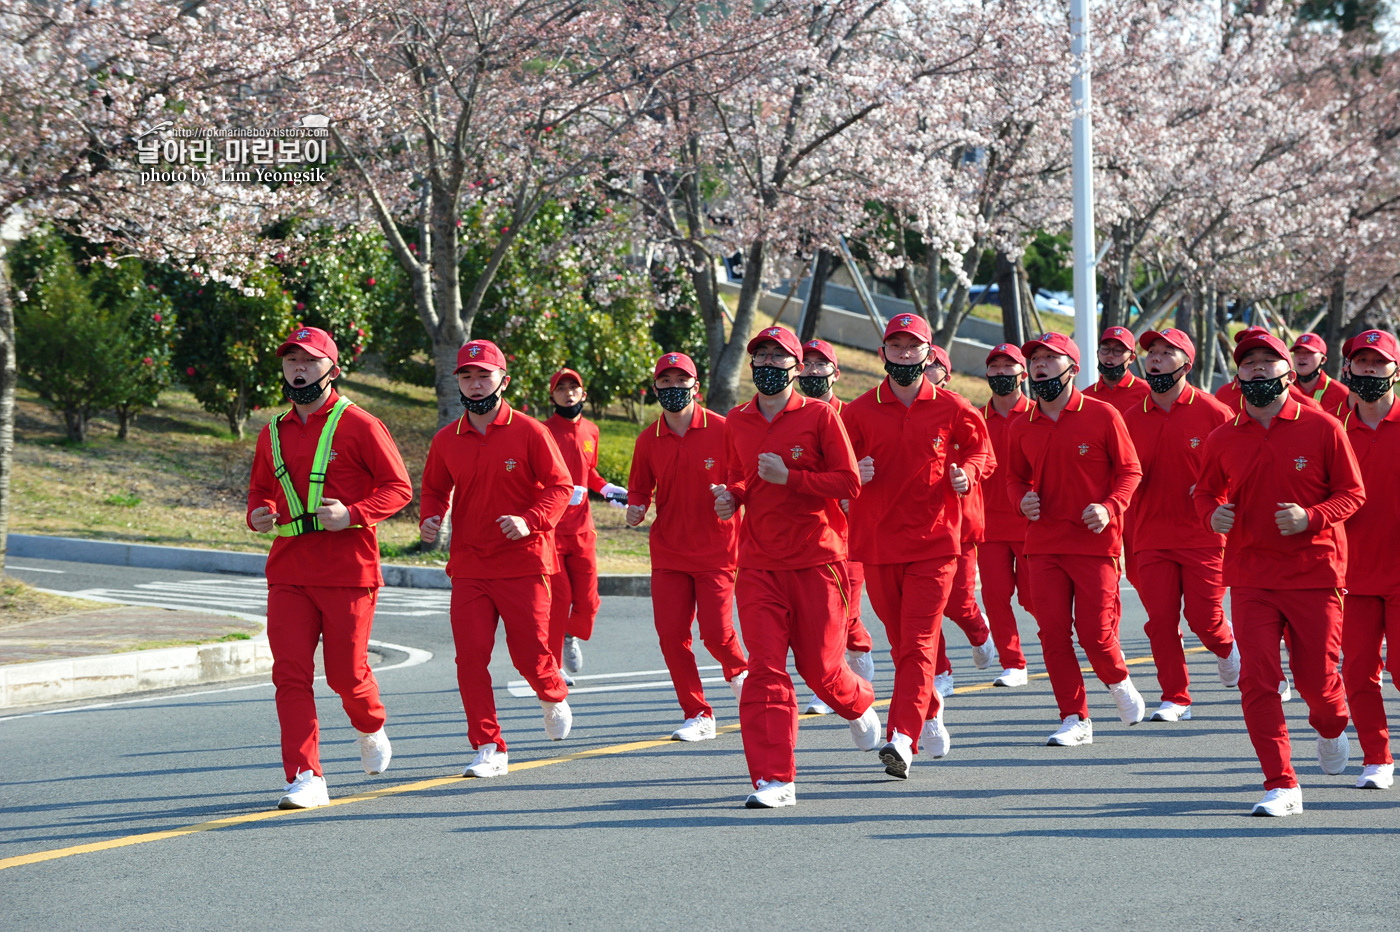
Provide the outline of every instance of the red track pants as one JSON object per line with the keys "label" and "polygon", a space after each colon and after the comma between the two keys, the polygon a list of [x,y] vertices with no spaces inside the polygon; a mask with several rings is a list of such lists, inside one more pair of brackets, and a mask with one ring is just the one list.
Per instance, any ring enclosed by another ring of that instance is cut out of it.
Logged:
{"label": "red track pants", "polygon": [[870,634],[861,619],[861,606],[864,581],[864,569],[861,563],[849,560],[845,565],[849,606],[850,611],[848,623],[846,650],[857,653],[866,653],[872,650],[873,644]]}
{"label": "red track pants", "polygon": [[455,647],[459,689],[468,723],[468,736],[474,750],[487,743],[495,743],[500,751],[507,749],[498,724],[489,665],[494,646],[498,619],[504,622],[506,641],[512,662],[542,701],[558,702],[567,698],[567,689],[547,640],[550,611],[549,577],[539,575],[499,579],[453,578],[450,608],[450,619]]}
{"label": "red track pants", "polygon": [[565,635],[587,641],[591,636],[600,606],[596,553],[596,532],[555,538],[561,570],[549,578],[550,592],[549,643],[557,663],[561,663]]}
{"label": "red track pants", "polygon": [[[969,642],[975,646],[983,645],[991,635],[990,627],[976,600],[976,587],[978,567],[977,544],[965,541],[956,563],[952,586],[945,611],[947,619],[953,621],[968,638]],[[953,672],[947,653],[944,631],[941,627],[937,653],[936,672],[940,674]]]}
{"label": "red track pants", "polygon": [[733,624],[734,575],[729,571],[686,572],[667,569],[654,569],[650,580],[655,624],[662,653],[686,720],[703,715],[713,718],[713,710],[706,700],[692,645],[692,622],[698,621],[700,636],[708,651],[721,665],[725,680],[729,681],[747,669],[747,663]]}
{"label": "red track pants", "polygon": [[895,670],[892,698],[887,719],[887,739],[897,731],[912,739],[916,754],[924,722],[939,715],[942,703],[933,684],[943,613],[958,562],[953,556],[938,560],[929,560],[903,564],[880,564],[867,567],[867,582],[872,605],[885,626]]}
{"label": "red track pants", "polygon": [[1290,632],[1290,667],[1296,688],[1309,707],[1309,723],[1323,737],[1334,738],[1345,730],[1348,718],[1343,681],[1337,671],[1342,635],[1342,596],[1336,589],[1274,590],[1231,587],[1231,614],[1242,663],[1240,686],[1245,725],[1264,772],[1266,790],[1298,785],[1290,759],[1290,740],[1278,687],[1283,675],[1278,647],[1283,632]]}
{"label": "red track pants", "polygon": [[1122,566],[1124,575],[1134,589],[1138,589],[1141,577],[1140,572],[1141,555],[1137,554],[1134,549],[1134,538],[1133,519],[1126,514],[1118,519],[1122,522],[1121,544],[1122,550]]}
{"label": "red track pants", "polygon": [[1097,677],[1107,686],[1121,682],[1130,676],[1121,656],[1118,629],[1120,615],[1119,570],[1115,559],[1108,556],[1073,554],[1033,554],[1028,557],[1042,651],[1061,719],[1076,714],[1081,720],[1089,718],[1084,678],[1074,649],[1075,635]]}
{"label": "red track pants", "polygon": [[1382,638],[1386,643],[1388,667],[1393,684],[1400,684],[1400,595],[1378,596],[1350,594],[1346,595],[1342,636],[1343,676],[1349,709],[1357,731],[1366,765],[1392,763],[1388,729],[1380,682]]}
{"label": "red track pants", "polygon": [[368,663],[367,650],[377,598],[377,587],[308,587],[270,583],[268,592],[267,631],[272,653],[276,708],[280,726],[282,758],[287,781],[292,782],[298,773],[307,770],[323,776],[319,758],[319,730],[314,693],[314,655],[318,642],[323,642],[323,660],[327,683],[339,696],[352,725],[362,733],[374,733],[385,725],[386,715],[375,678]]}
{"label": "red track pants", "polygon": [[1025,612],[1034,613],[1030,592],[1029,564],[1023,553],[1022,542],[988,541],[978,545],[977,558],[982,587],[982,598],[993,639],[998,651],[998,661],[1003,668],[1025,669],[1027,663],[1021,644],[1017,622],[1011,603],[1013,594]]}
{"label": "red track pants", "polygon": [[1189,678],[1180,625],[1183,610],[1188,625],[1206,648],[1219,657],[1229,656],[1235,642],[1224,616],[1223,549],[1207,548],[1179,550],[1144,550],[1137,553],[1137,591],[1148,617],[1144,629],[1149,639],[1161,689],[1162,702],[1190,705]]}
{"label": "red track pants", "polygon": [[844,660],[848,611],[842,573],[833,564],[793,570],[739,569],[735,591],[745,644],[749,650],[748,671],[740,702],[741,734],[750,777],[756,788],[758,779],[792,782],[795,778],[795,750],[798,727],[797,695],[786,667],[790,648],[798,672],[817,696],[843,718],[850,720],[860,717],[874,701],[872,686],[852,672]]}

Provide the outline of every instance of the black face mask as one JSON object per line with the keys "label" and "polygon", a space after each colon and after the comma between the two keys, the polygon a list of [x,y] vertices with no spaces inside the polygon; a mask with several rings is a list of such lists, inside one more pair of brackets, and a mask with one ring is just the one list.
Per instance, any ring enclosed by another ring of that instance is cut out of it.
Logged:
{"label": "black face mask", "polygon": [[1320,366],[1311,373],[1307,375],[1299,374],[1297,379],[1300,384],[1308,384],[1317,380],[1321,374],[1322,370],[1321,364]]}
{"label": "black face mask", "polygon": [[1018,389],[1019,377],[1015,375],[988,375],[986,379],[993,393],[999,396],[1007,396],[1012,394]]}
{"label": "black face mask", "polygon": [[1349,387],[1352,383],[1352,377],[1349,369],[1344,368],[1342,371],[1338,380],[1344,385]]}
{"label": "black face mask", "polygon": [[792,377],[791,370],[774,366],[754,366],[752,372],[753,382],[760,393],[767,396],[771,396],[780,393],[790,384]]}
{"label": "black face mask", "polygon": [[1238,381],[1242,393],[1247,403],[1256,408],[1266,408],[1287,390],[1282,376],[1269,379],[1261,379],[1246,381]]}
{"label": "black face mask", "polygon": [[1100,362],[1097,367],[1099,372],[1105,379],[1108,383],[1115,383],[1122,379],[1126,371],[1126,364],[1122,364],[1114,366],[1107,366]]}
{"label": "black face mask", "polygon": [[554,407],[556,412],[560,417],[571,420],[577,417],[581,414],[583,407],[583,402],[582,400],[574,405],[565,407],[555,403]]}
{"label": "black face mask", "polygon": [[329,383],[329,373],[319,381],[298,386],[284,380],[283,391],[285,396],[297,405],[308,405],[316,401],[322,394]]}
{"label": "black face mask", "polygon": [[804,395],[813,398],[821,398],[830,392],[830,376],[798,376],[799,386]]}
{"label": "black face mask", "polygon": [[664,388],[656,387],[655,392],[659,404],[666,410],[675,413],[682,411],[690,404],[693,396],[691,387],[670,387]]}
{"label": "black face mask", "polygon": [[1066,384],[1063,380],[1063,376],[1071,370],[1068,368],[1055,376],[1042,380],[1031,380],[1032,391],[1041,399],[1047,401],[1054,401],[1065,390]]}
{"label": "black face mask", "polygon": [[1382,377],[1353,375],[1350,379],[1350,388],[1363,402],[1372,403],[1377,401],[1389,392],[1394,382],[1394,377]]}
{"label": "black face mask", "polygon": [[927,364],[926,360],[915,364],[897,364],[887,361],[883,364],[885,370],[892,380],[902,386],[910,386],[921,377]]}
{"label": "black face mask", "polygon": [[1150,372],[1145,375],[1145,379],[1148,383],[1151,391],[1157,394],[1163,394],[1171,390],[1179,380],[1178,374],[1184,371],[1185,365],[1171,372],[1156,374]]}
{"label": "black face mask", "polygon": [[459,395],[465,408],[473,414],[483,415],[493,410],[499,401],[501,389],[499,388],[483,399],[470,399],[459,391]]}

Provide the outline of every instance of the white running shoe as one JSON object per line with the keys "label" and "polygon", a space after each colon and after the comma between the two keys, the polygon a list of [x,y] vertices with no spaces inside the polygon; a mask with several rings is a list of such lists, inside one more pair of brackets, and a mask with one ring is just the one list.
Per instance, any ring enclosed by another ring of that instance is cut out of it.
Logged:
{"label": "white running shoe", "polygon": [[748,671],[745,670],[734,677],[728,684],[736,699],[736,703],[740,701],[744,683],[748,676]]}
{"label": "white running shoe", "polygon": [[885,766],[885,772],[890,775],[902,779],[907,779],[909,770],[914,756],[912,749],[912,739],[900,732],[896,731],[888,742],[880,749],[879,758]]}
{"label": "white running shoe", "polygon": [[1303,812],[1303,806],[1300,787],[1280,788],[1268,791],[1260,801],[1254,805],[1251,815],[1256,816],[1279,817],[1299,814]]}
{"label": "white running shoe", "polygon": [[1142,721],[1146,713],[1146,706],[1143,698],[1129,678],[1117,684],[1113,684],[1109,688],[1117,704],[1121,720],[1128,725],[1134,725]]}
{"label": "white running shoe", "polygon": [[868,752],[874,750],[878,744],[881,728],[878,714],[872,706],[868,708],[861,716],[849,722],[850,730],[853,742],[859,750]]}
{"label": "white running shoe", "polygon": [[1393,785],[1394,763],[1375,765],[1365,765],[1363,771],[1356,784],[1357,789],[1390,789]]}
{"label": "white running shoe", "polygon": [[943,673],[935,675],[934,682],[934,687],[941,697],[947,698],[953,695],[954,689],[954,679],[952,673]]}
{"label": "white running shoe", "polygon": [[1293,697],[1293,695],[1289,681],[1286,679],[1280,681],[1278,691],[1280,698],[1282,702],[1289,702]]}
{"label": "white running shoe", "polygon": [[329,801],[327,786],[323,777],[315,775],[311,770],[299,771],[295,779],[285,787],[283,796],[279,799],[278,808],[283,810],[298,809],[309,809],[327,805]]}
{"label": "white running shoe", "polygon": [[1172,722],[1187,721],[1191,719],[1192,715],[1190,706],[1164,701],[1149,719],[1156,722]]}
{"label": "white running shoe", "polygon": [[547,736],[553,740],[561,740],[570,734],[572,723],[572,712],[566,700],[555,703],[542,700],[541,704],[544,712],[544,723]]}
{"label": "white running shoe", "polygon": [[1061,727],[1047,739],[1047,746],[1073,747],[1093,744],[1092,721],[1088,719],[1081,720],[1077,715],[1072,715],[1063,719]]}
{"label": "white running shoe", "polygon": [[1350,757],[1350,746],[1345,730],[1339,735],[1330,739],[1318,735],[1317,742],[1317,755],[1319,764],[1324,773],[1334,775],[1342,773],[1346,767]]}
{"label": "white running shoe", "polygon": [[986,642],[980,645],[974,645],[972,649],[972,656],[975,667],[980,670],[988,668],[994,660],[995,654],[995,646],[989,632]]}
{"label": "white running shoe", "polygon": [[809,714],[824,715],[831,714],[835,711],[814,694],[807,706],[804,714]]}
{"label": "white running shoe", "polygon": [[392,757],[392,747],[383,727],[373,733],[359,733],[360,737],[354,742],[359,748],[361,755],[363,770],[370,775],[379,774],[386,770]]}
{"label": "white running shoe", "polygon": [[559,671],[566,687],[572,688],[575,684],[575,682],[568,672],[561,667]]}
{"label": "white running shoe", "polygon": [[939,716],[925,721],[922,734],[923,750],[934,758],[943,758],[951,747],[951,737],[942,720],[941,711]]}
{"label": "white running shoe", "polygon": [[709,716],[702,715],[685,720],[683,726],[671,734],[671,739],[676,741],[691,742],[714,739],[716,735],[716,725],[714,719]]}
{"label": "white running shoe", "polygon": [[868,682],[873,684],[873,678],[875,674],[875,667],[873,657],[873,652],[854,652],[848,650],[846,654],[847,665],[856,675]]}
{"label": "white running shoe", "polygon": [[1226,657],[1217,659],[1218,672],[1222,685],[1229,688],[1233,688],[1238,686],[1241,670],[1241,660],[1237,641],[1232,646],[1232,652]]}
{"label": "white running shoe", "polygon": [[570,673],[580,673],[584,662],[580,640],[572,636],[565,636],[563,650],[563,660],[564,668]]}
{"label": "white running shoe", "polygon": [[472,763],[463,771],[463,777],[488,778],[504,775],[508,772],[508,752],[499,750],[496,743],[487,743],[482,745]]}
{"label": "white running shoe", "polygon": [[755,792],[747,797],[745,804],[746,808],[755,809],[769,809],[796,806],[795,783],[789,782],[770,781],[765,779],[759,779]]}
{"label": "white running shoe", "polygon": [[1028,674],[1026,668],[1005,668],[1001,676],[994,680],[993,685],[997,687],[1005,687],[1012,688],[1028,685]]}

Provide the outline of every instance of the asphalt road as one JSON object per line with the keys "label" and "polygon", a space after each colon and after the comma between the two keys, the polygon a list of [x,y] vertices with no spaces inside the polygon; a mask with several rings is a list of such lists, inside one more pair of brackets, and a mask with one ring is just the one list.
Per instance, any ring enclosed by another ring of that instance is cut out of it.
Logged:
{"label": "asphalt road", "polygon": [[[368,778],[360,769],[351,729],[333,694],[319,683],[324,767],[333,798],[389,788],[397,792],[322,809],[265,817],[283,788],[271,687],[260,679],[0,719],[0,860],[230,819],[223,827],[0,868],[0,927],[22,929],[740,928],[1173,929],[1369,929],[1393,922],[1400,793],[1353,790],[1360,753],[1342,777],[1321,774],[1302,701],[1287,704],[1307,812],[1281,820],[1247,818],[1263,780],[1244,732],[1236,692],[1220,687],[1209,655],[1191,654],[1195,718],[1188,723],[1122,726],[1107,691],[1090,682],[1096,744],[1075,750],[1043,746],[1057,723],[1048,680],[1014,690],[983,688],[997,671],[975,672],[965,640],[954,631],[952,655],[961,692],[948,702],[951,754],[941,761],[917,760],[907,783],[886,777],[874,756],[855,751],[839,718],[803,719],[798,755],[798,806],[757,812],[741,808],[748,786],[738,732],[698,745],[654,744],[680,723],[669,687],[575,693],[575,732],[558,744],[544,737],[538,703],[506,688],[516,676],[499,644],[492,670],[515,773],[490,781],[454,779],[470,760],[442,594],[399,590],[386,596],[374,637],[433,656],[387,649],[380,678],[396,755],[388,773]],[[18,559],[13,573],[50,589],[143,591],[220,608],[258,588],[245,578]],[[586,648],[587,689],[659,681],[659,676],[607,677],[663,669],[645,599],[605,598],[596,635]],[[1125,649],[1130,658],[1147,657],[1142,609],[1125,590]],[[709,689],[721,727],[737,721],[733,697],[720,683]],[[1151,709],[1158,700],[1151,662],[1131,667]],[[891,666],[881,653],[876,692],[888,699]],[[1390,713],[1400,714],[1395,691],[1386,686]]]}

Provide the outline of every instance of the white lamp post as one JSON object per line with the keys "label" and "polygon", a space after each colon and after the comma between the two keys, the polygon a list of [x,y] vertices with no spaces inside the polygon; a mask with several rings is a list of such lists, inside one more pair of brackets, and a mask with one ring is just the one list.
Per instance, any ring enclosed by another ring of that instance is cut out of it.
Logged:
{"label": "white lamp post", "polygon": [[1073,227],[1072,237],[1075,320],[1075,340],[1080,350],[1082,363],[1077,383],[1082,389],[1095,381],[1097,337],[1094,218],[1092,177],[1091,58],[1089,0],[1070,0],[1070,15],[1072,50],[1076,63],[1072,86],[1073,121],[1072,126]]}

